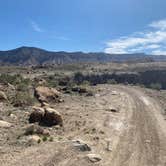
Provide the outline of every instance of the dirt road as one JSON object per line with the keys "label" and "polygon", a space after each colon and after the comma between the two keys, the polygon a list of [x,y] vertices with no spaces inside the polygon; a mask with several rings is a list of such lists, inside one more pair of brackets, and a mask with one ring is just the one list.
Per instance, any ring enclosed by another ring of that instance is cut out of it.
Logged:
{"label": "dirt road", "polygon": [[[93,165],[98,166],[166,166],[166,123],[161,113],[161,107],[158,102],[146,95],[141,89],[133,87],[123,86],[112,86],[104,85],[99,88],[100,90],[97,95],[93,98],[75,100],[73,99],[70,100],[65,104],[73,108],[68,113],[71,121],[74,115],[82,116],[87,125],[79,126],[79,131],[68,132],[66,135],[75,138],[80,138],[89,142],[94,152],[100,154],[102,158],[101,162],[95,163],[87,162],[84,157],[86,153],[77,152],[71,145],[70,141],[56,142],[41,145],[43,146],[30,147],[18,152],[11,152],[8,154],[3,155],[2,166],[44,166],[82,166],[84,165],[89,166]],[[105,111],[110,105],[117,106],[117,104],[120,111],[119,113],[114,113]],[[86,134],[82,131],[91,127],[94,131],[94,126],[96,131],[100,131],[97,135],[91,134],[88,135],[86,130]],[[105,138],[110,139],[112,151],[108,152],[105,147]],[[97,142],[93,139],[98,137]],[[90,117],[85,117],[88,113]],[[83,109],[80,105],[84,105]],[[99,134],[101,132],[105,134]]]}
{"label": "dirt road", "polygon": [[160,111],[161,109],[157,102],[147,96],[142,92],[133,88],[123,87],[119,87],[122,91],[128,93],[135,106],[133,109],[133,113],[132,117],[129,122],[130,128],[124,131],[122,135],[120,136],[120,140],[117,147],[115,152],[113,153],[111,165],[116,166],[165,166],[166,164],[166,124],[162,116]]}

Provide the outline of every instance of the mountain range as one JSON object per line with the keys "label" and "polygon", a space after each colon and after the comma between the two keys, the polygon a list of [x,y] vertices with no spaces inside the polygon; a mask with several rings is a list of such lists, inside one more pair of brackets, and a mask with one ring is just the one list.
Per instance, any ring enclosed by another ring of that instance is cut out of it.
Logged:
{"label": "mountain range", "polygon": [[32,47],[22,47],[11,50],[5,51],[0,51],[0,65],[2,66],[6,65],[19,66],[28,66],[49,65],[65,64],[70,63],[80,63],[85,62],[90,63],[97,62],[101,63],[108,62],[147,62],[162,61],[166,61],[166,56],[164,55],[147,55],[142,53],[134,54],[108,54],[100,52],[98,53],[93,53],[73,52],[62,52],[64,51],[59,52],[47,51],[43,49]]}

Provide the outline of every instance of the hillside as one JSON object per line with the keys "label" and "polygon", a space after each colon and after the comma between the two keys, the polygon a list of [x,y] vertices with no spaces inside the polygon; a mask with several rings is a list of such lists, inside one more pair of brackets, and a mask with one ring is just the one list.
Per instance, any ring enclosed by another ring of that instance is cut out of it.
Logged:
{"label": "hillside", "polygon": [[93,62],[127,62],[133,61],[136,62],[145,62],[162,61],[166,61],[166,56],[155,56],[143,54],[127,54],[117,55],[102,53],[91,53],[75,52],[71,53],[65,52],[53,52],[33,47],[21,47],[19,48],[7,51],[0,51],[0,65],[7,65],[26,66],[47,65],[61,64],[72,63]]}

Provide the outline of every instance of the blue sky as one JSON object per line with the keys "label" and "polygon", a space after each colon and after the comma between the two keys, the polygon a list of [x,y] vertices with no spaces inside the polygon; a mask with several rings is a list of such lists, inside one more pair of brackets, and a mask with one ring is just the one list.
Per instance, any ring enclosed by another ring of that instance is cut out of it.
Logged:
{"label": "blue sky", "polygon": [[83,51],[88,52],[95,51],[93,52],[103,51],[110,53],[127,53],[142,52],[154,54],[166,54],[166,14],[165,10],[166,6],[166,0],[0,0],[0,18],[1,22],[0,27],[0,50],[7,50],[22,46],[33,46],[55,51]]}

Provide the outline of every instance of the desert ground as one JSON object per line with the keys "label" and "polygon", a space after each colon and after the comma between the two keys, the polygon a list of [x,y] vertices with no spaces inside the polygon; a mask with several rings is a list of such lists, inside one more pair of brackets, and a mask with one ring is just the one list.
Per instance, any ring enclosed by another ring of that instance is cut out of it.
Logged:
{"label": "desert ground", "polygon": [[[84,93],[70,92],[63,87],[56,87],[60,93],[60,102],[53,101],[46,103],[42,106],[36,98],[33,104],[26,106],[15,106],[10,101],[9,94],[14,96],[15,86],[7,83],[7,85],[1,84],[0,91],[8,94],[6,99],[0,102],[0,166],[84,166],[146,166],[166,166],[166,117],[165,113],[166,103],[166,90],[154,90],[134,85],[114,84],[110,84],[86,85],[86,87],[91,93]],[[54,125],[48,126],[37,123],[29,123],[29,119],[35,107],[48,107],[57,111],[61,116],[63,120],[63,126],[59,125]],[[30,74],[25,70],[17,68],[14,74],[23,73],[23,77],[32,79],[41,78],[40,82],[40,86],[46,86],[41,83],[45,75],[54,73],[54,70],[43,71],[41,69]],[[45,132],[39,133],[26,133],[28,128],[32,126],[38,127]],[[2,74],[8,70],[9,74],[13,73],[12,69],[7,68],[3,68]],[[61,74],[70,75],[68,68],[67,71],[58,70]],[[124,64],[116,67],[117,71],[123,69]],[[99,68],[96,65],[93,70]],[[33,88],[29,91],[33,94]],[[92,67],[88,67],[86,72]],[[104,65],[102,65],[104,70]]]}

